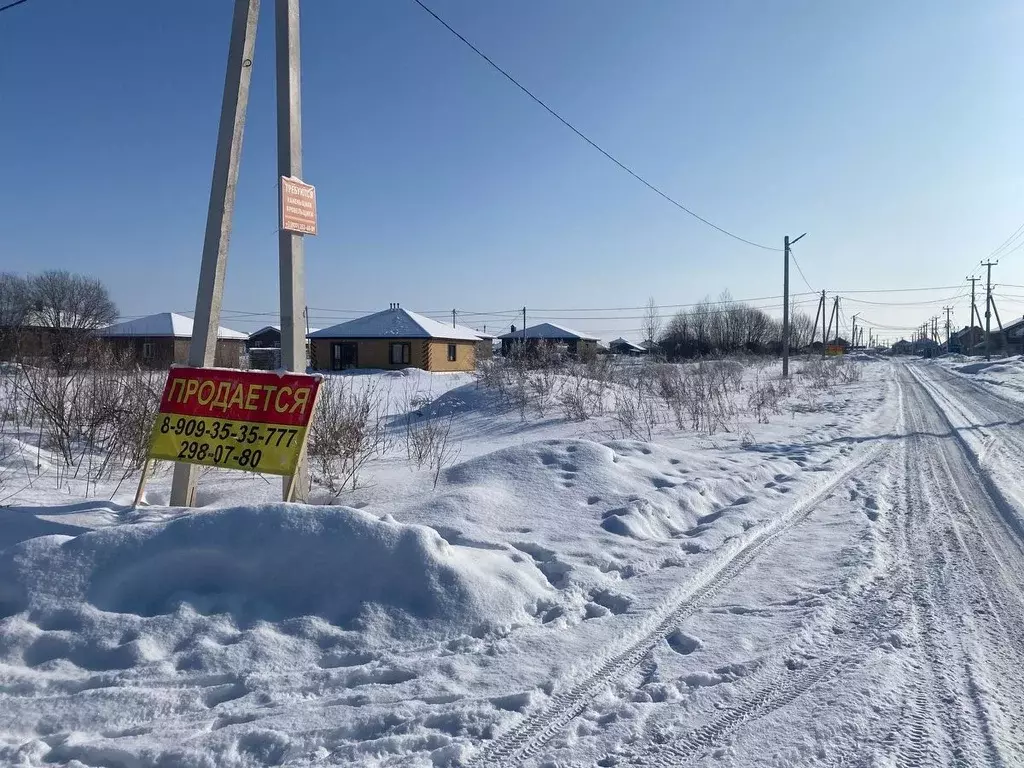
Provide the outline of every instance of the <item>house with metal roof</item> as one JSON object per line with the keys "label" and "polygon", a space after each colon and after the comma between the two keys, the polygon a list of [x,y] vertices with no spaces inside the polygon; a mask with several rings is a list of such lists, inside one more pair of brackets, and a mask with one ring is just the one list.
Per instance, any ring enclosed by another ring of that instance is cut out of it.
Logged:
{"label": "house with metal roof", "polygon": [[[186,364],[193,334],[193,319],[186,316],[170,312],[163,312],[119,323],[97,330],[95,336],[108,346],[118,359],[151,368],[167,368],[174,364]],[[241,368],[248,334],[219,326],[217,339],[214,365],[218,367]]]}
{"label": "house with metal roof", "polygon": [[414,367],[437,372],[470,371],[475,369],[478,343],[491,343],[486,335],[457,324],[445,324],[392,303],[388,309],[326,328],[309,334],[311,367],[323,371],[338,371],[352,368],[395,369]]}
{"label": "house with metal roof", "polygon": [[630,356],[638,356],[648,354],[648,349],[638,344],[629,341],[622,336],[609,342],[608,348],[611,353]]}
{"label": "house with metal roof", "polygon": [[523,329],[517,329],[514,325],[509,332],[500,336],[503,355],[510,354],[517,344],[524,344],[535,347],[543,345],[552,346],[563,346],[570,356],[587,357],[596,354],[599,338],[552,323],[546,322]]}

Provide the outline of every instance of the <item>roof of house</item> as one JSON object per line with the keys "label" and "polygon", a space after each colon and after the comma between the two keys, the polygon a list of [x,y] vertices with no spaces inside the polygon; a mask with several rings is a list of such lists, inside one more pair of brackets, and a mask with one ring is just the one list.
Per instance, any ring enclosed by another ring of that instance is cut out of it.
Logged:
{"label": "roof of house", "polygon": [[972,334],[980,334],[984,331],[979,327],[974,326],[970,327],[965,327],[960,330],[953,333],[953,337],[963,337],[968,336]]}
{"label": "roof of house", "polygon": [[[275,331],[280,334],[280,325],[267,325],[249,334],[247,338],[251,339],[254,337],[267,332],[268,331]],[[310,328],[307,333],[313,333],[319,330],[318,328]]]}
{"label": "roof of house", "polygon": [[542,323],[522,330],[518,330],[504,334],[498,338],[511,340],[522,339],[571,340],[579,340],[598,341],[597,337],[586,334],[561,326],[551,323]]}
{"label": "roof of house", "polygon": [[332,326],[309,334],[309,338],[430,338],[477,341],[481,338],[481,334],[463,326],[452,326],[436,321],[412,311],[398,307],[394,307],[369,315]]}
{"label": "roof of house", "polygon": [[646,352],[647,348],[627,340],[623,337],[619,337],[609,342],[609,348],[613,346],[624,346],[634,351],[642,352]]}
{"label": "roof of house", "polygon": [[[154,337],[193,338],[193,318],[170,312],[163,312],[112,325],[97,331],[97,335],[104,337]],[[248,338],[247,334],[220,326],[218,330],[218,338],[244,340]]]}

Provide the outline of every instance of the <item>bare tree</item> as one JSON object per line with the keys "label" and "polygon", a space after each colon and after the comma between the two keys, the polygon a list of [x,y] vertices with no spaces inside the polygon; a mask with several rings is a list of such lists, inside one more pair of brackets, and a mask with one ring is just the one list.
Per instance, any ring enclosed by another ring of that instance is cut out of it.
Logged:
{"label": "bare tree", "polygon": [[38,320],[47,327],[58,330],[81,331],[95,330],[113,323],[117,316],[117,309],[106,288],[100,281],[93,278],[60,270],[51,270],[32,277],[30,283],[33,302]]}
{"label": "bare tree", "polygon": [[52,334],[52,356],[55,361],[66,363],[77,345],[87,333],[113,323],[117,316],[117,309],[105,286],[94,278],[61,270],[51,270],[32,277],[29,282],[34,313],[34,321]]}
{"label": "bare tree", "polygon": [[815,322],[813,318],[807,314],[802,312],[792,311],[790,317],[791,317],[790,330],[790,343],[792,348],[798,351],[802,350],[812,343],[812,335],[815,330]]}
{"label": "bare tree", "polygon": [[659,340],[663,324],[655,298],[653,296],[648,299],[641,322],[641,330],[645,341],[653,345]]}
{"label": "bare tree", "polygon": [[31,306],[31,293],[28,281],[18,275],[11,273],[0,273],[0,359],[13,358],[17,356],[21,333]]}

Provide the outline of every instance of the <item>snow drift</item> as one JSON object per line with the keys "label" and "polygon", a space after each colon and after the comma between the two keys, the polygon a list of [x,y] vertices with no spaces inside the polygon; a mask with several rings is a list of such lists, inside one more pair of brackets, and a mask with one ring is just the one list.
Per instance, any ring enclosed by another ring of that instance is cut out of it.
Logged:
{"label": "snow drift", "polygon": [[238,507],[185,516],[166,523],[149,523],[98,530],[77,537],[49,536],[28,541],[0,553],[0,618],[28,609],[50,610],[85,602],[107,612],[152,616],[171,613],[184,601],[203,613],[229,613],[240,624],[315,614],[338,626],[357,628],[369,611],[382,612],[398,622],[443,623],[447,630],[465,630],[483,624],[506,625],[527,617],[527,607],[551,590],[533,564],[513,561],[505,552],[452,546],[430,527],[405,524],[350,508],[278,504],[255,507]]}

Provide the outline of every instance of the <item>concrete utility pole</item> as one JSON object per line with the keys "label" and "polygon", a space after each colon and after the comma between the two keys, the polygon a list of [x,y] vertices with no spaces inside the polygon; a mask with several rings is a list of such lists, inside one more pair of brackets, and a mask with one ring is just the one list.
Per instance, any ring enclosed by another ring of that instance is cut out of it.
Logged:
{"label": "concrete utility pole", "polygon": [[821,297],[817,304],[815,319],[810,342],[812,346],[816,339],[819,317],[821,322],[823,346],[825,339],[825,292],[823,289]]}
{"label": "concrete utility pole", "polygon": [[978,324],[979,329],[982,324],[980,314],[977,309],[976,302],[976,282],[980,279],[976,277],[969,277],[965,279],[971,282],[971,317],[969,321],[968,327],[972,326],[976,317]]}
{"label": "concrete utility pole", "polygon": [[[235,0],[221,110],[193,326],[193,334],[189,349],[188,364],[194,367],[209,367],[214,365],[224,282],[249,92],[260,2],[256,0]],[[199,466],[178,461],[174,467],[170,500],[171,506],[193,506]]]}
{"label": "concrete utility pole", "polygon": [[[299,0],[275,0],[275,16],[278,177],[302,178],[301,89],[299,14]],[[286,370],[305,373],[307,367],[304,324],[297,322],[305,303],[304,238],[302,234],[281,229],[278,234],[279,246],[281,350],[282,365]],[[283,478],[283,498],[303,502],[308,498],[308,464],[304,455],[295,475]],[[279,223],[283,217],[283,196],[279,191]],[[292,481],[296,487],[291,491]]]}
{"label": "concrete utility pole", "polygon": [[990,327],[992,300],[991,270],[993,266],[997,265],[998,261],[995,262],[990,261],[981,263],[981,266],[987,267],[986,298],[985,329],[985,352],[987,361],[991,360]]}
{"label": "concrete utility pole", "polygon": [[951,351],[951,313],[954,307],[946,306],[943,308],[946,314],[946,352],[948,355]]}
{"label": "concrete utility pole", "polygon": [[859,313],[852,314],[852,319],[851,348],[856,347],[857,345],[857,318]]}
{"label": "concrete utility pole", "polygon": [[789,378],[790,317],[789,296],[789,271],[790,247],[804,237],[805,233],[791,241],[788,235],[784,237],[784,278],[782,344],[782,378]]}
{"label": "concrete utility pole", "polygon": [[826,344],[832,340],[833,320],[835,329],[836,338],[838,338],[839,328],[838,329],[839,319],[840,296],[836,296],[834,299],[833,308],[829,318],[828,329],[828,339],[826,340]]}
{"label": "concrete utility pole", "polygon": [[455,328],[456,326],[456,309],[452,309],[452,327]]}
{"label": "concrete utility pole", "polygon": [[525,306],[523,307],[522,314],[523,324],[522,335],[524,346],[526,342],[526,330],[527,314],[527,310]]}

